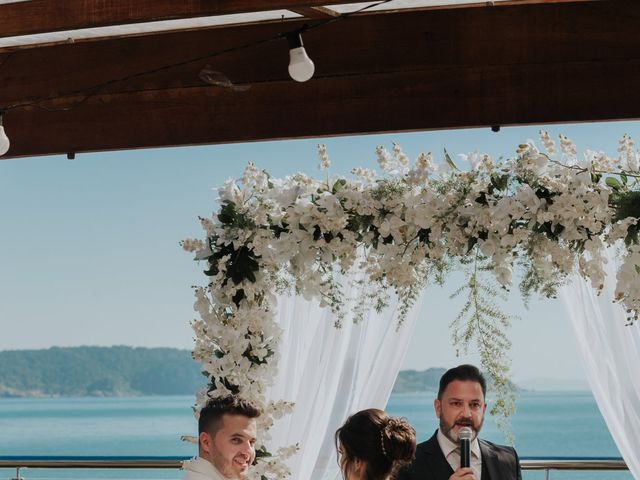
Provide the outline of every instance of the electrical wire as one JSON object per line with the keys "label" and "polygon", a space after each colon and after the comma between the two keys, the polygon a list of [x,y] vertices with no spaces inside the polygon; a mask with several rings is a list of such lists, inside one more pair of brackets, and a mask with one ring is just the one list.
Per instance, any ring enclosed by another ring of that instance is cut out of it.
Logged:
{"label": "electrical wire", "polygon": [[[0,111],[8,111],[21,108],[36,107],[50,112],[63,111],[70,111],[77,108],[89,99],[98,94],[107,87],[147,75],[156,74],[174,68],[213,58],[218,56],[243,50],[281,40],[292,34],[300,34],[317,29],[336,22],[341,21],[375,7],[391,2],[395,0],[382,0],[350,12],[346,12],[334,17],[311,24],[305,24],[299,28],[267,38],[201,55],[184,60],[113,79],[85,88],[65,93],[61,93],[1,107]],[[70,107],[56,108],[49,108],[40,104],[67,97],[83,95],[82,99]],[[12,54],[12,53],[0,63],[0,68],[5,64]]]}

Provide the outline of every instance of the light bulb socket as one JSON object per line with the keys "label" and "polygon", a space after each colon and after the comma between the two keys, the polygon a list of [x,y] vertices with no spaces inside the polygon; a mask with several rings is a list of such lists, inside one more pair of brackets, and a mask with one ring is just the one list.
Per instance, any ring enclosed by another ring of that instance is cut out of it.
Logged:
{"label": "light bulb socket", "polygon": [[289,49],[292,50],[296,48],[303,47],[303,43],[301,35],[299,32],[295,32],[287,34],[287,40],[289,45]]}

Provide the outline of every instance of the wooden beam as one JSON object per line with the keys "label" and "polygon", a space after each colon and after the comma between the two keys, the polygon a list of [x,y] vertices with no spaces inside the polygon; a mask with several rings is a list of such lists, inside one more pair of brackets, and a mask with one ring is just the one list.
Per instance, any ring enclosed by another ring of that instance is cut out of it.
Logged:
{"label": "wooden beam", "polygon": [[[304,34],[306,50],[316,63],[316,78],[422,69],[443,66],[542,64],[552,62],[591,61],[606,58],[631,60],[640,58],[640,37],[637,33],[636,21],[640,16],[640,5],[633,0],[588,3],[520,6],[501,9],[482,9],[421,11],[366,15],[337,22]],[[287,80],[288,48],[285,40],[258,43],[287,31],[301,27],[304,20],[114,39],[97,42],[28,49],[0,56],[0,107],[52,96],[69,96],[89,89],[93,86],[175,64],[193,57],[201,60],[111,84],[100,89],[99,93],[201,86],[200,71],[207,63],[237,84],[249,85]],[[253,47],[230,52],[236,46],[254,44]]]}
{"label": "wooden beam", "polygon": [[[289,10],[301,14],[308,18],[325,18],[336,15],[335,11],[324,7],[333,4],[358,3],[358,0],[184,0],[177,1],[170,0],[32,0],[24,2],[0,4],[0,38],[43,33],[168,20],[173,20],[274,10]],[[606,1],[610,0],[510,0],[492,5],[501,7],[510,5],[525,4]],[[447,5],[427,8],[432,9],[466,8],[473,7],[487,7],[491,2]]]}
{"label": "wooden beam", "polygon": [[299,14],[306,18],[313,19],[323,19],[337,17],[341,14],[336,11],[326,7],[299,7],[288,9],[291,11]]}
{"label": "wooden beam", "polygon": [[[297,86],[285,81],[255,86],[246,92],[236,92],[210,87],[98,95],[71,112],[50,112],[34,109],[9,112],[5,119],[5,128],[12,141],[10,157],[75,152],[127,149],[192,144],[239,142],[273,139],[327,136],[350,134],[469,127],[640,118],[640,96],[633,93],[640,79],[640,61],[600,61],[575,64],[565,63],[517,67],[512,66],[437,68],[426,71],[321,79]],[[64,107],[69,101],[61,99],[57,104]]]}
{"label": "wooden beam", "polygon": [[[0,107],[51,95],[61,97],[39,104],[50,111],[34,107],[11,109],[5,116],[5,128],[12,141],[9,157],[118,149],[410,130],[640,118],[640,37],[636,34],[640,3],[630,0],[611,1],[518,6],[496,9],[460,9],[364,15],[307,32],[303,40],[317,67],[315,78],[301,85],[289,79],[285,69],[288,61],[286,42],[271,42],[103,86],[88,98],[76,93],[90,86],[176,62],[208,52],[212,45],[224,50],[301,26],[301,21],[185,32],[25,50],[8,57],[0,69]],[[206,63],[238,85],[251,87],[245,91],[204,84],[197,76]]]}
{"label": "wooden beam", "polygon": [[31,0],[24,2],[0,4],[0,37],[6,37],[116,25],[234,14],[274,10],[293,10],[299,8],[308,8],[340,3],[356,3],[357,0],[197,0],[51,0]]}

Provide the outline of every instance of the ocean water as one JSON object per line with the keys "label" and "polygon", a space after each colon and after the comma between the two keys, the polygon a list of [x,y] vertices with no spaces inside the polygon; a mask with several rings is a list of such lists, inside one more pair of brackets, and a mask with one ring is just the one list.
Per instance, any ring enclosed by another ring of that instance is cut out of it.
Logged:
{"label": "ocean water", "polygon": [[[36,455],[55,456],[61,455],[158,456],[191,456],[196,454],[196,446],[180,441],[181,434],[195,435],[196,426],[190,408],[193,402],[193,396],[179,397],[94,398],[0,399],[0,456]],[[619,457],[619,453],[589,392],[525,392],[520,395],[517,405],[518,410],[512,419],[512,430],[515,435],[515,446],[520,456],[578,456]],[[429,438],[437,427],[437,420],[433,412],[433,393],[393,394],[386,409],[390,414],[405,417],[415,426],[419,442]],[[119,478],[181,478],[180,471],[148,471],[27,469],[22,471],[22,476],[28,480],[37,480],[67,478]],[[572,479],[588,480],[595,479],[632,480],[629,472],[551,472],[551,479],[561,480]],[[483,428],[482,437],[503,444],[505,440],[489,416]],[[15,478],[15,469],[0,469],[0,480]],[[526,480],[543,480],[543,472],[523,472]]]}

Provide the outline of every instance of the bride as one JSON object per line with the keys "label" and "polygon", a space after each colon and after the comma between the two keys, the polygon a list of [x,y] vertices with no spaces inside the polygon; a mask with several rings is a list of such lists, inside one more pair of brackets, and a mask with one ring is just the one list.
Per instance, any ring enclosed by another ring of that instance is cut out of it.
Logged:
{"label": "bride", "polygon": [[335,440],[339,456],[339,462],[344,480],[387,480],[392,479],[399,468],[411,462],[415,456],[416,444],[415,430],[405,419],[389,417],[384,411],[377,409],[368,409],[359,412],[349,417],[343,426],[336,431]]}

